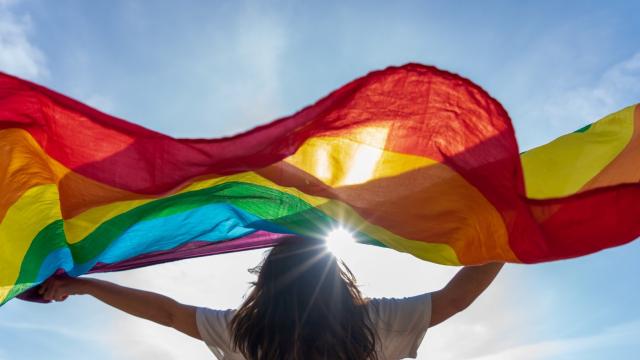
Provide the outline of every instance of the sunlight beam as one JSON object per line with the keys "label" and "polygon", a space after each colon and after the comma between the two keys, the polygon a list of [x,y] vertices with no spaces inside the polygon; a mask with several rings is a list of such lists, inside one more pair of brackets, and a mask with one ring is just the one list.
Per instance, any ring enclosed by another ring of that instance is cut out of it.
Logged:
{"label": "sunlight beam", "polygon": [[330,231],[327,235],[325,239],[327,246],[328,250],[335,256],[339,257],[343,257],[346,253],[350,246],[355,243],[355,239],[352,233],[346,229],[342,227],[338,227]]}

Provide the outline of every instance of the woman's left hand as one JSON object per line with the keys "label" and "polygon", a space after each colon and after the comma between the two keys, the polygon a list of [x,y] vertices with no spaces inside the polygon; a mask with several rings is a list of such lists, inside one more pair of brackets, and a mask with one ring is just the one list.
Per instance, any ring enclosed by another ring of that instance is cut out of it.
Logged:
{"label": "woman's left hand", "polygon": [[68,278],[57,277],[53,277],[44,282],[39,288],[38,293],[42,295],[44,300],[51,301],[65,301],[69,295],[76,295],[84,293],[84,286],[85,282],[84,279],[74,278],[66,277]]}

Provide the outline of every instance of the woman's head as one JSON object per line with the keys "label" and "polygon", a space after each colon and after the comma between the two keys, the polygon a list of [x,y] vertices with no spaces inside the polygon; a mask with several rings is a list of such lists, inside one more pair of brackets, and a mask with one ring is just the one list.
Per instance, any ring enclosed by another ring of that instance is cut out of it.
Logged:
{"label": "woman's head", "polygon": [[375,359],[376,336],[368,313],[352,273],[327,250],[324,242],[309,238],[289,237],[270,250],[260,266],[254,269],[259,275],[254,287],[232,320],[231,327],[234,346],[250,360],[296,359]]}

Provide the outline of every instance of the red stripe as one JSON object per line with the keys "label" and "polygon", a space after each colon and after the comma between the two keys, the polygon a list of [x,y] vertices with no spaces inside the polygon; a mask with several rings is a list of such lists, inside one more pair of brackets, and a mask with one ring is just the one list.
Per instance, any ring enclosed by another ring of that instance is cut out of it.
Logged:
{"label": "red stripe", "polygon": [[[323,121],[328,113],[344,105],[363,85],[369,77],[379,76],[379,72],[351,82],[315,104],[293,115],[233,137],[217,139],[175,139],[100,112],[77,101],[33,83],[0,73],[0,128],[22,128],[28,130],[49,155],[74,171],[90,178],[121,189],[146,194],[159,194],[175,188],[193,177],[214,173],[227,174],[263,167],[291,155],[308,137],[321,133],[326,127]],[[387,71],[401,71],[396,67]]]}
{"label": "red stripe", "polygon": [[[314,104],[293,115],[233,137],[218,139],[175,139],[100,112],[65,96],[35,84],[6,75],[0,76],[0,128],[19,127],[27,129],[51,156],[69,168],[85,176],[122,189],[139,193],[158,194],[172,189],[193,177],[213,173],[226,174],[260,168],[289,156],[308,138],[322,134],[337,134],[384,120],[394,120],[389,148],[397,151],[420,154],[439,160],[458,150],[467,148],[470,142],[477,143],[510,127],[509,119],[498,103],[491,99],[478,87],[467,80],[432,67],[410,64],[371,73],[346,85]],[[464,118],[450,113],[451,104],[466,111]],[[465,124],[468,128],[456,133],[457,124]],[[493,118],[495,108],[499,110],[501,117]],[[510,146],[518,152],[512,135]],[[481,108],[488,105],[492,113]]]}
{"label": "red stripe", "polygon": [[565,198],[545,200],[529,200],[531,210],[533,215],[539,222],[542,230],[546,236],[544,253],[535,253],[527,254],[526,262],[538,262],[569,258],[585,255],[608,248],[625,244],[637,238],[640,234],[640,184],[636,183],[599,188]]}

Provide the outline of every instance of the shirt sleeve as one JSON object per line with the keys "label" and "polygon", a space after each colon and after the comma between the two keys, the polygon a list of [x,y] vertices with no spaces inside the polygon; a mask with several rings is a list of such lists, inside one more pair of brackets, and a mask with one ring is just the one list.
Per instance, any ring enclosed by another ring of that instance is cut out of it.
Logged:
{"label": "shirt sleeve", "polygon": [[222,359],[226,354],[230,352],[231,340],[228,325],[234,313],[234,310],[216,310],[200,307],[196,311],[196,322],[198,330],[202,339],[212,352],[218,359]]}
{"label": "shirt sleeve", "polygon": [[427,293],[411,297],[401,298],[379,298],[370,300],[371,312],[372,319],[377,329],[380,340],[380,349],[385,359],[416,358],[418,349],[429,327],[431,319],[431,294]]}

